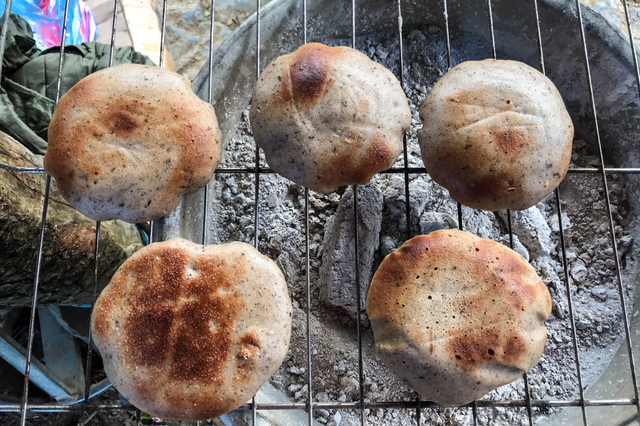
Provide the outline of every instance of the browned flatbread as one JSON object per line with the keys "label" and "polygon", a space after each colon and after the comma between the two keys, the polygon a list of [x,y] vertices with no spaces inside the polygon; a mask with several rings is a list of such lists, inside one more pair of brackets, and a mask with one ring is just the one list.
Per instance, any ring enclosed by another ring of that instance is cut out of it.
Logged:
{"label": "browned flatbread", "polygon": [[439,230],[425,236],[414,237],[384,259],[374,277],[368,293],[367,310],[373,329],[377,350],[383,362],[399,377],[425,398],[444,406],[460,406],[480,398],[492,390],[519,378],[539,361],[543,353],[547,335],[544,323],[551,313],[551,300],[549,292],[534,270],[523,257],[499,243],[456,230]]}
{"label": "browned flatbread", "polygon": [[452,69],[437,82],[427,96],[420,110],[420,117],[425,125],[418,132],[422,156],[426,168],[433,180],[448,189],[453,199],[469,207],[493,211],[502,209],[523,210],[541,201],[558,186],[566,174],[570,163],[574,128],[559,92],[548,78],[530,66],[515,61],[489,59],[461,63]]}
{"label": "browned flatbread", "polygon": [[164,419],[202,420],[219,416],[238,407],[250,399],[279,367],[287,353],[291,329],[292,308],[284,278],[276,264],[246,243],[202,246],[176,238],[166,242],[152,244],[137,252],[121,266],[96,302],[91,325],[95,343],[103,359],[106,374],[120,393],[139,409]]}
{"label": "browned flatbread", "polygon": [[53,115],[48,132],[48,147],[44,160],[44,168],[54,178],[63,197],[80,212],[95,220],[119,219],[135,223],[158,219],[174,209],[184,195],[192,194],[209,182],[221,158],[221,136],[213,107],[196,96],[186,78],[162,68],[127,64],[108,68],[90,75],[80,81],[62,97]]}
{"label": "browned flatbread", "polygon": [[407,99],[398,81],[390,71],[356,50],[346,47],[330,47],[317,43],[310,43],[302,46],[294,52],[277,58],[263,71],[254,89],[250,114],[252,130],[257,144],[264,150],[267,163],[279,174],[310,189],[329,194],[345,184],[366,184],[376,172],[387,169],[393,165],[402,150],[402,134],[410,127],[411,117]]}

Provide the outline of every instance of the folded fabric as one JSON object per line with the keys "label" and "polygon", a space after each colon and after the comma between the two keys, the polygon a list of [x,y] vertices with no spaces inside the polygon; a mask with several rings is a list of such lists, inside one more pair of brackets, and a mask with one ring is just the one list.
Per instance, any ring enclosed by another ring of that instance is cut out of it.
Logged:
{"label": "folded fabric", "polygon": [[[44,154],[47,146],[47,131],[54,107],[57,88],[60,47],[54,47],[41,51],[36,48],[30,25],[18,15],[12,13],[9,17],[5,51],[2,66],[2,78],[0,90],[0,130],[9,134],[35,154]],[[109,66],[110,45],[93,42],[89,42],[79,45],[65,45],[60,90],[61,96],[84,77]],[[114,47],[113,56],[113,65],[129,63],[149,65],[155,65],[148,57],[137,52],[131,47]]]}

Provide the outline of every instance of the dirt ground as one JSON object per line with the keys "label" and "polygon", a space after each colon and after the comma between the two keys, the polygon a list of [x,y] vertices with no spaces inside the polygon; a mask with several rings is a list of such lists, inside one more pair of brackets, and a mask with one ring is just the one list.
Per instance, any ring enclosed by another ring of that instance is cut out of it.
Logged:
{"label": "dirt ground", "polygon": [[[166,42],[172,54],[176,67],[177,72],[193,80],[208,58],[209,52],[211,2],[207,0],[182,0],[184,1],[167,2],[167,23]],[[214,17],[215,22],[214,35],[214,49],[222,43],[239,25],[256,11],[257,0],[216,0],[215,4]],[[617,14],[622,21],[621,26],[626,32],[623,4],[622,0],[583,0],[584,3],[596,8],[604,8],[613,11],[613,20],[618,20]],[[636,42],[640,42],[640,1],[634,0],[627,0],[631,20],[634,27],[634,34]],[[154,9],[161,21],[163,4],[162,0],[151,0]],[[272,0],[261,0],[262,7]]]}
{"label": "dirt ground", "polygon": [[[211,2],[206,0],[186,0],[182,1],[167,2],[166,23],[166,42],[171,52],[176,67],[176,71],[192,80],[208,59],[211,28],[210,24],[211,16]],[[251,0],[216,0],[214,14],[214,49],[218,47],[239,25],[256,11],[256,2]],[[152,6],[161,20],[163,4],[162,0],[151,0]],[[271,0],[261,0],[261,6],[267,4]]]}

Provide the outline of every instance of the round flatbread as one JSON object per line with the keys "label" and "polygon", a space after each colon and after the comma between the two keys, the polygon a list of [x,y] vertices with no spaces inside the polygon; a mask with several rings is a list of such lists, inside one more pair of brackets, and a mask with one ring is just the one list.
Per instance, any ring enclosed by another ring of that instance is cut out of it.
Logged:
{"label": "round flatbread", "polygon": [[543,353],[547,335],[544,323],[551,313],[551,299],[547,288],[524,258],[501,244],[459,230],[441,230],[409,240],[399,249],[386,257],[375,274],[368,293],[367,310],[374,334],[376,347],[382,361],[399,377],[425,398],[444,406],[460,406],[480,398],[492,390],[517,379],[537,364]]}
{"label": "round flatbread", "polygon": [[346,47],[330,47],[317,43],[310,43],[302,46],[293,53],[279,57],[265,68],[254,88],[250,116],[252,129],[257,145],[264,150],[267,163],[278,173],[294,182],[319,192],[328,193],[348,184],[366,184],[377,171],[389,169],[402,151],[402,134],[410,127],[411,115],[406,97],[398,81],[391,72],[359,51]]}
{"label": "round flatbread", "polygon": [[276,264],[246,243],[201,246],[176,237],[166,242],[152,244],[136,252],[121,266],[96,302],[91,324],[94,341],[102,357],[107,376],[120,393],[139,409],[164,419],[202,420],[219,416],[247,402],[280,366],[288,350],[291,328],[292,308],[284,278]]}
{"label": "round flatbread", "polygon": [[449,71],[434,85],[421,106],[420,117],[424,124],[417,132],[424,164],[430,176],[449,191],[453,199],[469,207],[493,211],[504,209],[521,210],[531,207],[542,200],[558,186],[566,174],[570,163],[574,130],[571,120],[558,91],[550,80],[532,67],[516,61],[488,59],[461,63]]}
{"label": "round flatbread", "polygon": [[108,68],[87,76],[74,86],[61,98],[52,118],[48,132],[48,146],[44,160],[44,168],[54,178],[63,197],[77,210],[94,220],[120,219],[128,222],[137,223],[158,219],[174,209],[184,195],[192,194],[209,182],[221,158],[221,136],[213,107],[200,99],[193,93],[190,82],[184,77],[159,67],[126,64]]}

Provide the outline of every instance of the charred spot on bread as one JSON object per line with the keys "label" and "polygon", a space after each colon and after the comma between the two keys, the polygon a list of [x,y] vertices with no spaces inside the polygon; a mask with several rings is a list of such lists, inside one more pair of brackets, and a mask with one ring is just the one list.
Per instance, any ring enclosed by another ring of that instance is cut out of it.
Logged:
{"label": "charred spot on bread", "polygon": [[254,137],[258,145],[264,150],[267,162],[276,172],[295,182],[322,193],[329,193],[346,184],[366,184],[376,172],[390,168],[402,150],[402,133],[409,128],[411,119],[407,101],[398,81],[389,70],[378,66],[362,53],[347,47],[329,47],[314,42],[302,46],[292,53],[278,57],[264,70],[254,88],[250,116]]}
{"label": "charred spot on bread", "polygon": [[318,43],[311,43],[303,46],[295,53],[293,61],[290,66],[289,72],[291,80],[291,84],[294,97],[304,104],[308,103],[313,104],[325,93],[332,81],[330,75],[332,69],[331,64],[337,55],[340,55],[337,51]]}
{"label": "charred spot on bread", "polygon": [[[117,219],[137,223],[162,217],[175,208],[183,196],[194,192],[209,182],[221,158],[220,133],[213,108],[199,99],[193,92],[188,81],[179,75],[160,68],[140,65],[125,64],[108,68],[89,75],[74,86],[62,97],[53,115],[48,131],[49,144],[44,161],[45,170],[54,178],[63,197],[80,212],[95,220]],[[87,183],[86,175],[94,178]]]}
{"label": "charred spot on bread", "polygon": [[96,303],[92,318],[92,328],[96,344],[105,362],[105,371],[118,390],[137,407],[166,419],[200,420],[219,416],[239,406],[254,394],[277,368],[286,354],[291,325],[291,306],[283,276],[277,265],[246,244],[235,243],[219,246],[201,246],[178,238],[161,243],[154,243],[138,251],[121,266]]}

